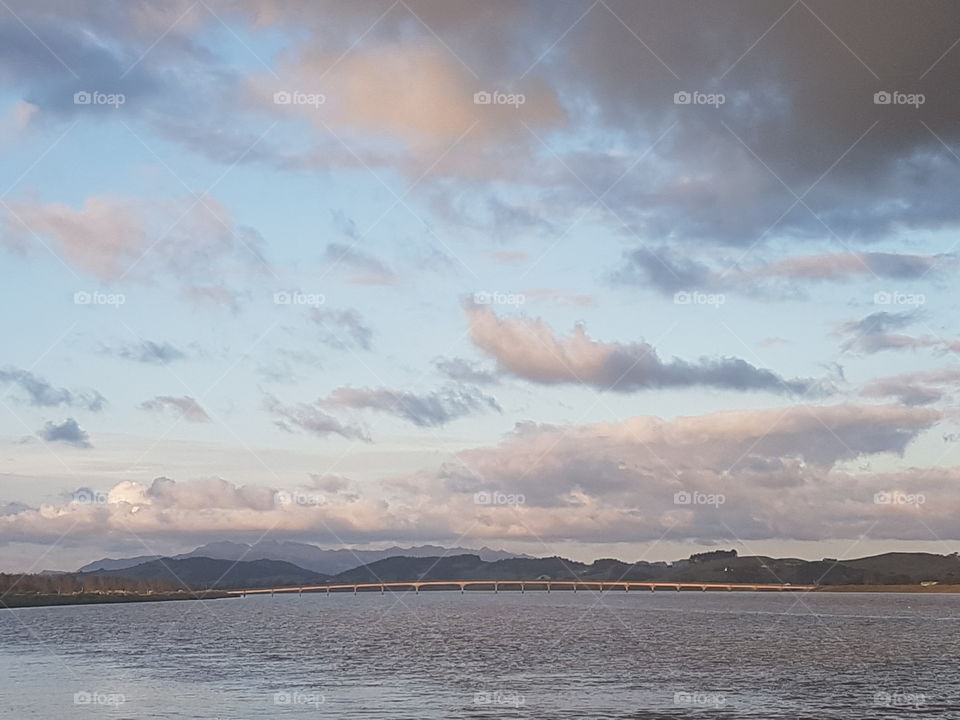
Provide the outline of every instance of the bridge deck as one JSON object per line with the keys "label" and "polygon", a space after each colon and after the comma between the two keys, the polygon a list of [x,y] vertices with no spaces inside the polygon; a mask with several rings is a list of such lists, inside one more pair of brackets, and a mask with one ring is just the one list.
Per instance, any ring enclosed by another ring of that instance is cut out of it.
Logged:
{"label": "bridge deck", "polygon": [[377,582],[369,583],[316,585],[312,586],[293,586],[269,588],[256,588],[226,591],[230,595],[318,592],[336,592],[368,590],[413,590],[418,593],[421,588],[458,589],[462,592],[471,587],[488,587],[494,590],[518,588],[523,592],[527,589],[536,590],[576,590],[581,589],[598,591],[639,589],[653,591],[659,589],[680,590],[771,591],[811,591],[817,588],[813,585],[799,585],[740,583],[713,583],[605,581],[527,580],[452,580],[442,581]]}

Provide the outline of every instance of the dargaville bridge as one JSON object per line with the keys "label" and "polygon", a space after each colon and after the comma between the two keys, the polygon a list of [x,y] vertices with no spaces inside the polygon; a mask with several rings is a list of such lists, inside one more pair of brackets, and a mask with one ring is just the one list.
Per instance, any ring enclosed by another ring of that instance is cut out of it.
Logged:
{"label": "dargaville bridge", "polygon": [[229,596],[240,596],[285,593],[346,593],[400,591],[412,591],[419,593],[422,589],[456,591],[463,593],[468,589],[498,592],[502,589],[524,593],[527,589],[550,592],[554,590],[574,591],[583,590],[596,592],[641,590],[650,591],[665,590],[678,591],[745,591],[756,592],[773,591],[806,592],[815,590],[817,586],[811,585],[748,583],[711,583],[665,582],[541,580],[451,580],[438,581],[382,582],[240,589],[226,591]]}

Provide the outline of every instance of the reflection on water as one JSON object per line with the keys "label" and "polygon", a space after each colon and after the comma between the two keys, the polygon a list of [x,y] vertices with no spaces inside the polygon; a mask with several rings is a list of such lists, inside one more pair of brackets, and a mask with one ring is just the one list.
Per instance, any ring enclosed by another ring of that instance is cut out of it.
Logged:
{"label": "reflection on water", "polygon": [[960,596],[938,595],[694,593],[466,593],[431,592],[420,594],[249,597],[244,599],[27,609],[0,612],[0,689],[6,706],[0,716],[15,718],[317,718],[670,718],[845,719],[927,717],[960,717],[960,689],[956,681],[957,636],[960,631]]}

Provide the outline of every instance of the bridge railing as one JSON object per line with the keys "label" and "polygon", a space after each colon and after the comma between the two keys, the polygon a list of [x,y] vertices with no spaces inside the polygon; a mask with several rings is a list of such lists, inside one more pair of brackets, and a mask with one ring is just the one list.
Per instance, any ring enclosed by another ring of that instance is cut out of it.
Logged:
{"label": "bridge railing", "polygon": [[502,589],[524,592],[528,589],[550,592],[555,589],[570,591],[586,590],[599,592],[641,590],[654,591],[658,590],[741,591],[755,592],[774,591],[807,592],[817,589],[815,585],[803,585],[756,583],[708,583],[653,581],[649,582],[627,581],[547,580],[462,580],[404,581],[330,584],[322,585],[240,589],[226,591],[230,595],[242,595],[317,592],[349,592],[398,590],[419,592],[424,588],[436,590],[459,590],[463,594],[468,588],[493,590],[496,594]]}

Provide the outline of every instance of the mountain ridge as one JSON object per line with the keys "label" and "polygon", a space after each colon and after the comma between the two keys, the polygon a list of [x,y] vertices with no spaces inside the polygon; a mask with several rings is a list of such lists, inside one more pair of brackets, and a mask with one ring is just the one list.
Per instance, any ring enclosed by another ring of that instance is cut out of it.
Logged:
{"label": "mountain ridge", "polygon": [[558,556],[543,558],[506,558],[487,562],[475,554],[426,557],[392,556],[333,575],[318,573],[285,561],[267,560],[227,560],[201,557],[156,559],[128,568],[103,570],[81,573],[79,577],[104,577],[162,581],[196,589],[235,589],[308,585],[430,581],[485,580],[563,580],[661,582],[786,584],[831,586],[888,585],[917,585],[924,583],[960,584],[960,558],[955,554],[941,556],[928,553],[890,553],[846,560],[825,559],[812,561],[762,556],[738,556],[734,550],[700,553],[672,563],[639,561],[632,563],[610,558],[597,560],[589,564],[565,559]]}
{"label": "mountain ridge", "polygon": [[218,541],[202,545],[188,552],[169,556],[148,555],[125,558],[103,558],[78,568],[76,572],[82,573],[100,570],[121,570],[166,557],[177,560],[198,557],[234,561],[245,560],[274,560],[288,562],[310,571],[327,575],[333,575],[383,559],[396,556],[413,557],[438,557],[455,555],[474,554],[488,561],[529,556],[483,547],[479,549],[430,545],[412,546],[408,548],[394,546],[380,550],[326,549],[311,544],[292,541],[265,540],[252,545],[227,541]]}

